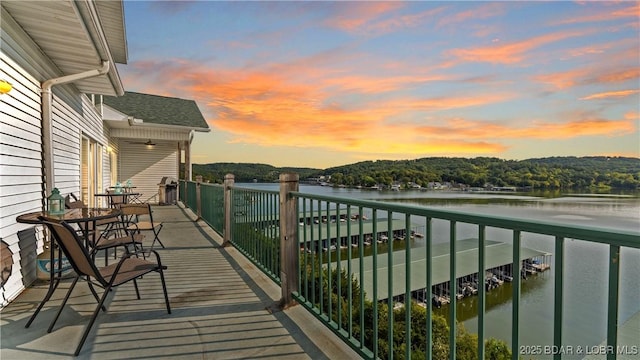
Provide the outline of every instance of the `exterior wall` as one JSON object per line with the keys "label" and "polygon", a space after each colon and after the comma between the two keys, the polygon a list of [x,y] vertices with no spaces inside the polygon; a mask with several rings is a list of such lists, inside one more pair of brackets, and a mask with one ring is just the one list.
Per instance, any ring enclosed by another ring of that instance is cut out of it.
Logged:
{"label": "exterior wall", "polygon": [[[35,234],[20,239],[17,233],[26,234],[20,230],[30,229],[32,225],[16,223],[15,219],[20,214],[42,210],[44,203],[42,165],[43,160],[42,145],[42,119],[40,90],[42,81],[56,76],[55,68],[39,49],[6,12],[2,10],[0,64],[0,78],[9,81],[14,87],[10,93],[0,97],[0,237],[8,246],[13,255],[12,274],[0,290],[0,306],[4,306],[35,280],[35,253],[42,253],[42,228],[37,226]],[[79,93],[72,85],[53,87],[53,136],[55,185],[64,196],[70,192],[80,194],[80,150],[82,134],[103,145],[103,176],[109,176],[109,157],[106,151],[109,140],[100,116],[87,96]],[[108,177],[104,184],[109,184]]]}
{"label": "exterior wall", "polygon": [[158,184],[164,176],[178,178],[178,169],[177,167],[178,151],[176,142],[162,142],[158,141],[155,146],[151,147],[139,143],[147,140],[137,140],[119,139],[119,157],[118,161],[119,169],[118,173],[120,182],[124,183],[129,179],[131,179],[136,191],[142,194],[141,199],[153,203],[158,203]]}
{"label": "exterior wall", "polygon": [[[13,263],[11,275],[0,291],[1,306],[5,305],[22,291],[26,285],[35,280],[36,275],[35,262],[22,264],[20,259],[41,250],[42,244],[35,241],[20,241],[17,234],[20,230],[25,230],[30,226],[16,223],[15,217],[23,213],[41,210],[43,185],[41,167],[42,157],[41,128],[39,82],[16,63],[0,51],[0,78],[8,80],[14,86],[14,90],[0,98],[0,237],[8,246],[13,255]],[[39,228],[35,235],[41,237]]]}
{"label": "exterior wall", "polygon": [[[109,161],[106,152],[108,141],[104,133],[102,122],[93,105],[86,96],[77,94],[76,102],[70,104],[61,100],[60,98],[54,97],[53,110],[53,136],[55,181],[54,186],[58,188],[62,194],[74,193],[76,196],[80,195],[81,171],[80,167],[81,139],[84,136],[103,146],[101,154],[102,161],[103,183],[104,185],[104,171],[108,172]],[[90,199],[82,199],[86,204]],[[76,111],[77,107],[82,111]]]}

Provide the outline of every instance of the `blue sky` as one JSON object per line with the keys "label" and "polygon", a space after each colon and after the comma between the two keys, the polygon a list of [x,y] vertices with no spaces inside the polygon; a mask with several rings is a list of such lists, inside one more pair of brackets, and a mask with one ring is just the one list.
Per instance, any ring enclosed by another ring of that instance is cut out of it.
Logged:
{"label": "blue sky", "polygon": [[255,162],[283,166],[302,166],[322,168],[373,159],[410,159],[433,156],[493,156],[510,160],[551,156],[586,156],[595,155],[640,157],[640,2],[367,2],[213,2],[124,1],[129,55],[128,65],[118,65],[126,90],[196,100],[213,132],[196,136],[193,146],[192,162]]}

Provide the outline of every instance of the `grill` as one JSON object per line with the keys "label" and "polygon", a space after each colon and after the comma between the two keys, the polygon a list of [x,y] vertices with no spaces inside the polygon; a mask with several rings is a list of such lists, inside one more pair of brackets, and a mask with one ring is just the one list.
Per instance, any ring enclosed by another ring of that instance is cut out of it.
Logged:
{"label": "grill", "polygon": [[164,176],[158,184],[159,188],[158,192],[159,198],[159,205],[173,205],[177,203],[177,179],[170,177]]}

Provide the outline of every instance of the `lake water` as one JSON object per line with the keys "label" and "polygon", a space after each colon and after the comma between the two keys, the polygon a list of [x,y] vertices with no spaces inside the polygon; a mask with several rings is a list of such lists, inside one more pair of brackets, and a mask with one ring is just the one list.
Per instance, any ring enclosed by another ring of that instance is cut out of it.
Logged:
{"label": "lake water", "polygon": [[[482,214],[605,228],[640,231],[640,197],[638,193],[612,195],[545,193],[477,193],[446,191],[379,191],[300,185],[300,192],[332,196],[396,202]],[[563,343],[575,347],[597,346],[601,344],[606,336],[608,280],[608,246],[567,239],[565,243],[565,257]],[[523,280],[521,289],[520,340],[521,345],[545,346],[553,344],[553,298],[554,280],[553,266],[551,270]],[[623,248],[621,255],[619,316],[620,325],[640,311],[640,250]],[[510,343],[511,331],[511,286],[507,283],[487,294],[487,310],[485,318],[485,336],[502,339]],[[477,297],[469,297],[460,301],[457,314],[468,330],[477,333]],[[554,240],[549,237],[524,233],[522,237],[522,246],[554,253]],[[477,237],[475,227],[463,225],[458,231],[458,238]],[[509,242],[510,232],[488,231],[486,238]],[[241,187],[276,190],[279,184],[236,184]],[[434,229],[434,242],[448,237]],[[567,359],[580,359],[582,356],[566,356]],[[440,311],[447,315],[447,309],[443,307]],[[551,358],[536,355],[535,359]]]}

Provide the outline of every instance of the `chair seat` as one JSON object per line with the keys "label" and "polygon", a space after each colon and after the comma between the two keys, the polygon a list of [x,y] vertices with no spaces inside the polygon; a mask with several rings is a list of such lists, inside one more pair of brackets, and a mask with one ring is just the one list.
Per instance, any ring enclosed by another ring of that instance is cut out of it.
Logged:
{"label": "chair seat", "polygon": [[[113,282],[113,286],[119,285],[146,274],[150,272],[158,270],[158,264],[136,257],[131,257],[124,261]],[[100,269],[100,273],[107,281],[111,281],[111,277],[119,263],[115,263]]]}
{"label": "chair seat", "polygon": [[132,224],[127,227],[127,230],[134,230],[132,231],[138,230],[143,231],[154,230],[152,229],[162,226],[162,223],[156,223],[154,228],[154,226],[151,222],[145,221],[141,221],[136,223]]}
{"label": "chair seat", "polygon": [[125,236],[109,238],[101,238],[95,247],[96,250],[100,250],[119,246],[123,246],[133,244],[142,244],[145,236],[141,234],[134,234],[131,236]]}

